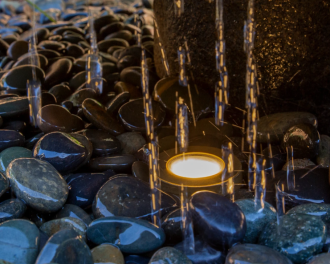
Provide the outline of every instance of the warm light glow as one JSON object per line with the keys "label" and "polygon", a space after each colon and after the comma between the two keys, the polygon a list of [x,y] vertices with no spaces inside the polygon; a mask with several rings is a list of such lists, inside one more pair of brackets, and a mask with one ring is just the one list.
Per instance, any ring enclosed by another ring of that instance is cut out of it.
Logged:
{"label": "warm light glow", "polygon": [[178,176],[189,178],[200,178],[209,177],[220,173],[223,169],[223,163],[221,159],[215,156],[206,154],[204,155],[201,153],[200,155],[196,154],[190,156],[188,152],[187,154],[178,156],[173,158],[169,161],[167,165],[170,172]]}

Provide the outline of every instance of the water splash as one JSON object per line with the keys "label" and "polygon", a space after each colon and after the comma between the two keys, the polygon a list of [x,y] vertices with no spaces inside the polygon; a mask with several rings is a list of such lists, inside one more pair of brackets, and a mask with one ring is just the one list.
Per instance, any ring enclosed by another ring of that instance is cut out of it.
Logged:
{"label": "water splash", "polygon": [[267,137],[267,142],[269,154],[269,158],[270,164],[272,170],[271,174],[272,172],[272,178],[275,179],[275,173],[274,164],[272,150],[272,146],[270,142],[270,135],[268,132]]}
{"label": "water splash", "polygon": [[295,188],[295,182],[294,165],[294,153],[292,145],[291,147],[287,147],[287,183],[288,189],[289,191],[293,191]]}
{"label": "water splash", "polygon": [[176,16],[178,17],[182,15],[184,11],[184,0],[174,0],[174,11]]}
{"label": "water splash", "polygon": [[279,181],[275,186],[276,196],[276,200],[277,218],[277,223],[278,227],[280,225],[282,216],[285,215],[285,203],[284,188],[284,184],[280,184]]}
{"label": "water splash", "polygon": [[255,191],[255,210],[262,209],[264,208],[266,192],[266,180],[265,171],[266,159],[264,159],[262,163],[257,170],[256,184]]}
{"label": "water splash", "polygon": [[180,97],[176,103],[177,114],[176,119],[176,136],[180,152],[180,153],[187,152],[188,148],[188,137],[189,133],[188,114],[188,110],[187,106],[184,102],[183,98]]}
{"label": "water splash", "polygon": [[103,80],[102,78],[103,70],[101,62],[101,59],[98,53],[97,39],[96,32],[94,26],[95,13],[89,6],[89,13],[88,22],[90,38],[90,45],[91,47],[88,54],[86,58],[86,87],[89,88],[94,89],[97,93],[102,94],[103,90]]}
{"label": "water splash", "polygon": [[[222,195],[229,195],[231,201],[233,202],[235,201],[234,190],[234,179],[233,181],[234,168],[233,151],[231,142],[228,142],[228,145],[223,145],[222,148],[222,158],[225,164],[225,168],[222,172],[222,181],[223,183],[221,184],[222,190]],[[225,181],[228,177],[228,181],[226,183]]]}
{"label": "water splash", "polygon": [[154,20],[156,36],[158,37],[158,43],[160,47],[161,57],[162,63],[164,67],[166,74],[166,76],[170,76],[170,72],[169,65],[167,58],[166,52],[161,40],[159,32],[158,25],[156,21],[157,20]]}
{"label": "water splash", "polygon": [[224,97],[224,91],[222,88],[222,84],[220,80],[216,85],[215,88],[215,123],[218,127],[219,125],[223,126],[224,122],[225,103],[223,99]]}
{"label": "water splash", "polygon": [[186,70],[186,54],[185,49],[184,49],[180,46],[177,52],[178,56],[179,66],[180,67],[179,72],[179,84],[186,87],[188,83],[187,79]]}

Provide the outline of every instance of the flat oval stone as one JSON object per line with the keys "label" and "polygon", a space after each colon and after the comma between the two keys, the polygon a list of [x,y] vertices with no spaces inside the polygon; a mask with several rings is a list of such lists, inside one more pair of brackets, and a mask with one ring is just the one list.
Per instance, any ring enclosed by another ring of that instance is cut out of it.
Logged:
{"label": "flat oval stone", "polygon": [[77,264],[94,264],[93,260],[92,255],[89,248],[84,241],[74,230],[70,229],[66,229],[58,232],[51,237],[50,238],[40,253],[35,263],[36,264],[54,263]]}
{"label": "flat oval stone", "polygon": [[98,49],[102,52],[107,52],[108,49],[112,46],[118,46],[129,47],[129,43],[126,40],[122,39],[110,39],[106,40],[103,40],[99,42],[98,43]]}
{"label": "flat oval stone", "polygon": [[56,171],[54,167],[47,162],[32,158],[22,158],[14,160],[10,163],[7,169],[6,174],[11,183],[11,187],[16,196],[27,203],[27,205],[41,212],[54,212],[59,210],[64,204],[68,195],[68,186],[60,174]]}
{"label": "flat oval stone", "polygon": [[44,85],[50,89],[53,86],[62,82],[66,80],[70,76],[68,76],[72,68],[72,63],[69,59],[63,58],[58,60],[49,66],[46,72],[45,81]]}
{"label": "flat oval stone", "polygon": [[[136,66],[132,66],[132,67],[125,68],[120,74],[120,81],[131,84],[135,86],[141,87],[141,79],[142,75],[141,72],[141,67]],[[149,87],[151,93],[159,79],[157,75],[151,71],[149,73]],[[118,51],[121,52],[125,52],[123,51]]]}
{"label": "flat oval stone", "polygon": [[[132,254],[140,254],[152,251],[160,247],[165,242],[165,235],[162,229],[144,220],[125,217],[106,217],[100,219],[94,220],[87,229],[87,236],[94,244],[110,243],[118,246],[122,252]],[[131,237],[132,232],[136,235]],[[98,235],[102,232],[102,236]]]}
{"label": "flat oval stone", "polygon": [[99,190],[103,185],[105,183],[109,180],[109,178],[115,174],[113,171],[108,171],[103,173],[80,173],[70,174],[66,179],[69,186],[69,195],[67,201],[67,203],[76,205],[84,209],[90,208],[96,195]]}
{"label": "flat oval stone", "polygon": [[164,247],[155,252],[150,260],[149,264],[166,263],[166,262],[176,264],[192,264],[192,262],[188,259],[189,258],[180,251],[174,248],[170,247]]}
{"label": "flat oval stone", "polygon": [[0,101],[0,113],[1,117],[6,118],[16,117],[19,116],[23,115],[28,114],[29,110],[29,103],[27,97],[7,97],[5,98],[1,98]]}
{"label": "flat oval stone", "polygon": [[93,155],[98,157],[101,156],[106,156],[114,154],[120,152],[121,148],[121,144],[119,140],[108,132],[103,130],[86,129],[78,132],[76,132],[83,135],[88,138],[88,140],[92,142],[93,148]]}
{"label": "flat oval stone", "polygon": [[88,120],[92,123],[97,127],[105,130],[116,136],[124,132],[124,128],[111,116],[107,113],[104,107],[97,101],[93,99],[87,99],[83,102],[82,107],[83,111]]}
{"label": "flat oval stone", "polygon": [[49,105],[42,107],[41,112],[39,112],[37,120],[39,128],[45,133],[53,132],[55,131],[59,131],[68,133],[78,131],[84,128],[84,123],[80,117],[73,115],[65,108],[58,105]]}
{"label": "flat oval stone", "polygon": [[0,223],[4,222],[8,220],[22,218],[27,208],[26,206],[21,200],[17,199],[8,199],[1,203],[0,204]]}
{"label": "flat oval stone", "polygon": [[70,96],[72,92],[71,93],[70,87],[64,84],[59,84],[54,86],[49,90],[49,93],[53,94],[55,97],[58,104],[61,104],[64,100]]}
{"label": "flat oval stone", "polygon": [[308,204],[304,204],[296,206],[288,211],[287,214],[304,214],[308,215],[317,216],[321,218],[321,220],[327,224],[330,224],[330,204],[322,204],[310,203],[306,203]]}
{"label": "flat oval stone", "polygon": [[84,210],[77,206],[72,204],[65,204],[60,211],[56,214],[55,218],[59,219],[62,218],[70,217],[71,218],[75,218],[80,220],[84,222],[87,227],[92,221],[92,220],[90,217]]}
{"label": "flat oval stone", "polygon": [[292,264],[292,262],[287,258],[273,249],[261,245],[251,244],[243,244],[241,245],[237,245],[231,248],[227,256],[225,264],[234,264],[238,263],[251,264],[280,264],[278,263],[285,264]]}
{"label": "flat oval stone", "polygon": [[123,154],[129,154],[133,155],[141,148],[147,143],[145,139],[140,133],[134,132],[126,132],[116,137],[117,138],[121,145]]}
{"label": "flat oval stone", "polygon": [[201,191],[192,195],[190,201],[190,205],[192,212],[194,224],[199,233],[208,244],[216,249],[230,248],[234,244],[243,240],[246,232],[246,220],[243,213],[237,204],[233,203],[228,199],[218,194],[207,191]]}
{"label": "flat oval stone", "polygon": [[130,173],[132,165],[136,160],[135,156],[126,154],[121,154],[123,155],[114,155],[106,157],[100,157],[94,158],[89,161],[89,167],[94,170],[97,171],[105,171],[110,169],[115,171],[117,173]]}
{"label": "flat oval stone", "polygon": [[91,252],[93,257],[94,263],[96,263],[103,264],[101,263],[108,264],[114,263],[119,264],[125,264],[125,261],[123,255],[119,249],[115,246],[108,244],[102,244],[98,246],[94,248],[93,248]]}
{"label": "flat oval stone", "polygon": [[37,142],[33,150],[33,156],[41,160],[46,161],[53,165],[56,170],[62,173],[76,170],[83,162],[84,164],[87,154],[87,150],[80,142],[70,135],[62,132],[53,132],[45,135]]}
{"label": "flat oval stone", "polygon": [[4,150],[0,153],[0,171],[3,173],[5,173],[7,168],[11,161],[18,158],[31,158],[32,156],[32,151],[26,148],[20,147],[11,147]]}
{"label": "flat oval stone", "polygon": [[109,102],[106,106],[107,112],[112,115],[116,115],[118,111],[121,106],[129,101],[130,97],[130,93],[128,92],[123,92],[119,94]]}
{"label": "flat oval stone", "polygon": [[326,226],[319,217],[303,214],[290,214],[282,216],[279,227],[275,221],[270,223],[265,227],[260,236],[258,243],[274,249],[278,251],[283,255],[289,258],[292,262],[297,264],[304,263],[311,257],[321,252],[324,243],[326,239]]}
{"label": "flat oval stone", "polygon": [[118,31],[123,29],[124,28],[124,24],[121,22],[113,22],[113,23],[103,26],[100,30],[100,34],[103,39],[110,34],[111,34]]}
{"label": "flat oval stone", "polygon": [[[19,58],[19,60],[12,66],[15,67],[23,65],[30,65],[30,55],[31,54],[27,53],[25,54]],[[39,62],[40,68],[42,68],[44,70],[48,64],[48,60],[44,55],[38,54],[36,56]]]}
{"label": "flat oval stone", "polygon": [[18,120],[17,121],[13,121],[7,122],[2,126],[2,129],[11,130],[15,130],[15,131],[23,133],[26,128],[26,123],[22,121]]}
{"label": "flat oval stone", "polygon": [[133,176],[147,183],[149,183],[149,165],[146,163],[142,161],[135,161],[132,166],[132,172]]}
{"label": "flat oval stone", "polygon": [[59,42],[48,40],[46,40],[41,42],[38,44],[38,48],[39,47],[43,49],[48,49],[53,50],[59,52],[60,52],[65,49],[65,45]]}
{"label": "flat oval stone", "polygon": [[[143,99],[136,99],[128,102],[121,106],[118,113],[120,118],[126,129],[133,131],[137,131],[144,132],[144,134],[146,130],[145,125],[145,119],[143,103]],[[152,104],[154,120],[154,127],[156,128],[162,125],[165,119],[166,113],[161,104],[157,102],[153,101]]]}
{"label": "flat oval stone", "polygon": [[28,53],[29,47],[29,45],[27,41],[22,40],[18,40],[18,41],[13,42],[9,47],[7,51],[8,56],[12,59],[14,60],[18,60],[18,58],[27,53]]}
{"label": "flat oval stone", "polygon": [[[151,201],[150,188],[149,184],[130,176],[116,176],[111,178],[101,187],[96,196],[93,205],[93,213],[96,218],[112,216],[120,216],[140,218],[151,220],[151,210],[150,205]],[[162,201],[160,210],[163,215],[177,208],[176,200],[164,192],[161,192],[161,201]]]}
{"label": "flat oval stone", "polygon": [[267,134],[271,135],[270,136],[270,142],[280,142],[283,138],[284,133],[291,127],[295,125],[304,123],[312,125],[317,128],[317,121],[316,117],[312,114],[305,112],[284,112],[282,113],[278,113],[265,116],[261,117],[257,123],[257,138],[258,142],[267,143],[268,139],[267,138]]}
{"label": "flat oval stone", "polygon": [[309,264],[328,264],[329,262],[330,257],[330,253],[324,253],[319,255],[318,255],[311,259],[308,263]]}
{"label": "flat oval stone", "polygon": [[78,90],[69,97],[68,98],[67,100],[70,100],[73,104],[73,106],[77,107],[81,107],[84,100],[88,98],[97,99],[98,96],[95,90],[90,88],[86,88],[84,89]]}
{"label": "flat oval stone", "polygon": [[25,147],[28,149],[32,150],[34,146],[37,142],[44,134],[45,133],[39,133],[34,136],[30,138],[25,141]]}
{"label": "flat oval stone", "polygon": [[0,173],[0,198],[9,188],[9,182],[6,176],[2,173]]}
{"label": "flat oval stone", "polygon": [[25,139],[23,135],[19,132],[12,130],[4,130],[0,129],[0,151],[2,151],[10,147],[19,146],[23,146],[24,144]]}
{"label": "flat oval stone", "polygon": [[245,215],[246,223],[247,227],[245,236],[243,240],[244,243],[257,243],[258,238],[260,234],[263,229],[268,223],[277,220],[276,214],[276,210],[273,206],[266,202],[264,202],[264,209],[259,206],[255,209],[255,204],[253,199],[242,199],[235,202],[240,208]]}
{"label": "flat oval stone", "polygon": [[122,82],[120,81],[116,83],[114,87],[114,91],[118,94],[125,92],[129,92],[130,94],[130,98],[132,99],[136,99],[142,97],[142,95],[141,90],[137,87],[128,83]]}
{"label": "flat oval stone", "polygon": [[47,222],[40,226],[40,230],[50,237],[59,231],[67,229],[72,229],[80,235],[85,241],[86,237],[86,234],[85,236],[86,231],[86,227],[85,223],[81,220],[77,218],[69,217],[63,217],[65,218],[55,219]]}

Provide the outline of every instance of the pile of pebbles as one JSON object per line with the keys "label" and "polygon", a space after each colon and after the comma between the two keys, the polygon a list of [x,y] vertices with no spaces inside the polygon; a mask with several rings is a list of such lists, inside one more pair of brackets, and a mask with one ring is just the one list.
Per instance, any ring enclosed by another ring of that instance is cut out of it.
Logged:
{"label": "pile of pebbles", "polygon": [[[318,264],[329,263],[330,233],[330,191],[328,176],[330,137],[317,133],[317,119],[309,113],[281,113],[261,118],[258,124],[258,141],[263,148],[263,158],[267,159],[267,165],[274,164],[275,179],[271,178],[271,168],[267,167],[267,185],[266,200],[263,210],[255,206],[253,196],[245,187],[246,180],[247,156],[241,149],[242,132],[231,124],[236,113],[230,108],[226,115],[227,124],[218,129],[214,126],[212,93],[199,86],[199,94],[192,88],[192,100],[197,121],[196,128],[191,123],[189,139],[191,146],[205,146],[219,148],[230,141],[234,142],[234,152],[245,168],[234,203],[219,193],[201,190],[190,197],[190,205],[195,232],[195,254],[185,256],[181,225],[180,200],[175,194],[162,192],[162,224],[160,228],[151,223],[150,197],[143,103],[141,87],[141,49],[137,44],[137,33],[141,33],[141,43],[146,52],[149,71],[150,91],[153,95],[154,124],[158,135],[160,152],[173,148],[175,139],[174,127],[175,91],[179,88],[179,95],[188,101],[189,96],[174,77],[159,80],[155,70],[153,57],[154,35],[152,1],[147,1],[126,7],[112,7],[93,4],[99,15],[94,22],[103,69],[103,90],[101,95],[86,86],[86,59],[89,49],[88,6],[67,7],[56,23],[52,23],[42,14],[37,16],[37,34],[39,67],[29,65],[28,42],[32,33],[29,8],[25,4],[16,9],[6,6],[0,12],[0,237],[0,263],[38,264],[55,263],[61,264],[126,263],[134,264],[161,263],[190,264],[231,263],[307,263]],[[26,94],[26,82],[32,78],[33,67],[42,85],[42,108],[39,114],[38,129],[29,124],[29,104]],[[288,197],[287,212],[277,226],[274,182],[282,181]],[[286,156],[285,149],[292,146],[294,150],[296,183],[296,189],[290,192],[286,190]],[[266,147],[269,132],[273,153],[272,159]],[[142,23],[140,29],[136,24],[136,14]]]}

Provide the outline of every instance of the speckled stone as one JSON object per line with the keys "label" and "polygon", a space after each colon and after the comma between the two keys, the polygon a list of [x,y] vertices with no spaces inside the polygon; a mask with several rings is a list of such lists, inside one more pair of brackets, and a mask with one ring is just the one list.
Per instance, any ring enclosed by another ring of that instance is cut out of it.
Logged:
{"label": "speckled stone", "polygon": [[4,222],[0,224],[0,263],[7,264],[7,263],[34,264],[38,254],[39,236],[39,231],[37,227],[31,222],[26,220],[19,219],[15,219]]}
{"label": "speckled stone", "polygon": [[291,209],[286,213],[289,214],[303,214],[310,215],[318,217],[320,217],[322,221],[326,223],[326,224],[330,224],[330,204],[326,204],[322,203],[323,204],[311,203],[307,203],[309,204],[305,204],[299,205]]}
{"label": "speckled stone", "polygon": [[167,263],[176,264],[192,264],[192,263],[188,258],[187,256],[186,256],[178,250],[174,248],[170,247],[164,247],[155,252],[150,260],[149,264]]}
{"label": "speckled stone", "polygon": [[64,218],[55,219],[47,222],[40,226],[40,230],[50,237],[56,233],[61,230],[68,229],[72,229],[76,232],[85,240],[86,238],[86,227],[85,223],[81,220],[77,218],[69,217],[62,217]]}
{"label": "speckled stone", "polygon": [[325,253],[318,255],[311,259],[308,263],[309,264],[329,264],[330,262],[330,253]]}
{"label": "speckled stone", "polygon": [[9,182],[7,178],[4,174],[0,172],[0,197],[8,190],[9,186]]}
{"label": "speckled stone", "polygon": [[121,145],[123,154],[130,154],[134,155],[142,146],[146,144],[146,140],[145,139],[140,133],[136,132],[127,132],[117,136],[117,138]]}
{"label": "speckled stone", "polygon": [[320,137],[319,152],[317,158],[316,157],[317,164],[321,165],[324,167],[329,167],[330,161],[330,137],[326,135],[321,135]]}
{"label": "speckled stone", "polygon": [[262,210],[259,205],[256,209],[253,199],[243,199],[235,201],[235,202],[240,208],[243,212],[245,216],[246,222],[247,227],[244,239],[243,240],[244,243],[257,243],[259,235],[263,229],[268,223],[276,220],[276,210],[273,206],[266,202],[264,203],[264,207]]}
{"label": "speckled stone", "polygon": [[[165,240],[165,235],[162,229],[144,220],[125,217],[107,217],[95,220],[89,225],[87,231],[87,237],[95,244],[109,243],[117,245],[123,253],[138,254],[149,252],[161,247]],[[102,236],[98,235],[102,232]]]}
{"label": "speckled stone", "polygon": [[307,167],[311,166],[311,168],[315,166],[315,163],[314,163],[308,159],[294,159],[293,165],[294,165],[292,168],[292,160],[289,160],[291,161],[285,163],[285,164],[282,168],[282,170],[287,171],[287,167],[289,163],[289,169],[292,170],[293,168],[294,167],[294,170],[305,169],[309,169],[305,167]]}
{"label": "speckled stone", "polygon": [[0,223],[1,223],[8,220],[20,218],[23,216],[27,208],[26,206],[21,200],[17,199],[8,199],[1,203],[0,204]]}
{"label": "speckled stone", "polygon": [[60,211],[56,214],[55,218],[59,219],[62,218],[70,217],[71,218],[75,218],[80,220],[84,222],[87,227],[92,221],[91,217],[87,214],[84,210],[77,206],[72,204],[65,204]]}
{"label": "speckled stone", "polygon": [[15,159],[20,158],[28,158],[32,157],[32,151],[28,149],[21,147],[11,147],[4,150],[0,153],[0,171],[4,173],[5,173],[7,167],[10,163],[12,161]]}
{"label": "speckled stone", "polygon": [[47,162],[32,158],[20,158],[11,162],[7,168],[6,175],[10,181],[12,190],[18,198],[26,202],[31,207],[42,212],[53,212],[57,211],[62,207],[66,200],[68,195],[68,186],[60,174],[56,171],[54,167]]}
{"label": "speckled stone", "polygon": [[40,253],[35,263],[36,264],[54,263],[63,264],[94,264],[93,258],[89,248],[84,241],[74,230],[70,229],[65,229],[67,230],[62,230],[53,235],[48,241]]}
{"label": "speckled stone", "polygon": [[[150,188],[149,184],[131,176],[117,176],[113,177],[101,187],[97,194],[93,203],[93,213],[96,218],[112,216],[120,216],[140,218],[151,220],[151,211],[150,207],[151,199]],[[161,202],[162,200],[161,209],[162,214],[165,214],[173,210],[177,207],[176,201],[166,193],[162,192]]]}
{"label": "speckled stone", "polygon": [[251,244],[243,244],[241,245],[237,245],[232,248],[229,252],[227,256],[225,264],[237,264],[241,263],[248,264],[293,264],[290,260],[283,255],[272,249],[261,245]]}
{"label": "speckled stone", "polygon": [[280,225],[277,227],[276,221],[268,224],[261,233],[258,243],[267,246],[276,250],[290,259],[294,264],[301,264],[306,262],[311,257],[321,252],[324,243],[326,239],[326,226],[319,217],[302,214],[289,214],[282,217]]}
{"label": "speckled stone", "polygon": [[92,249],[91,252],[93,257],[94,263],[102,264],[109,264],[113,263],[118,264],[125,264],[124,258],[122,253],[121,252],[117,247],[110,244],[102,244]]}
{"label": "speckled stone", "polygon": [[22,133],[12,130],[4,130],[0,129],[0,151],[2,151],[10,147],[19,146],[23,146],[24,144],[25,139]]}

